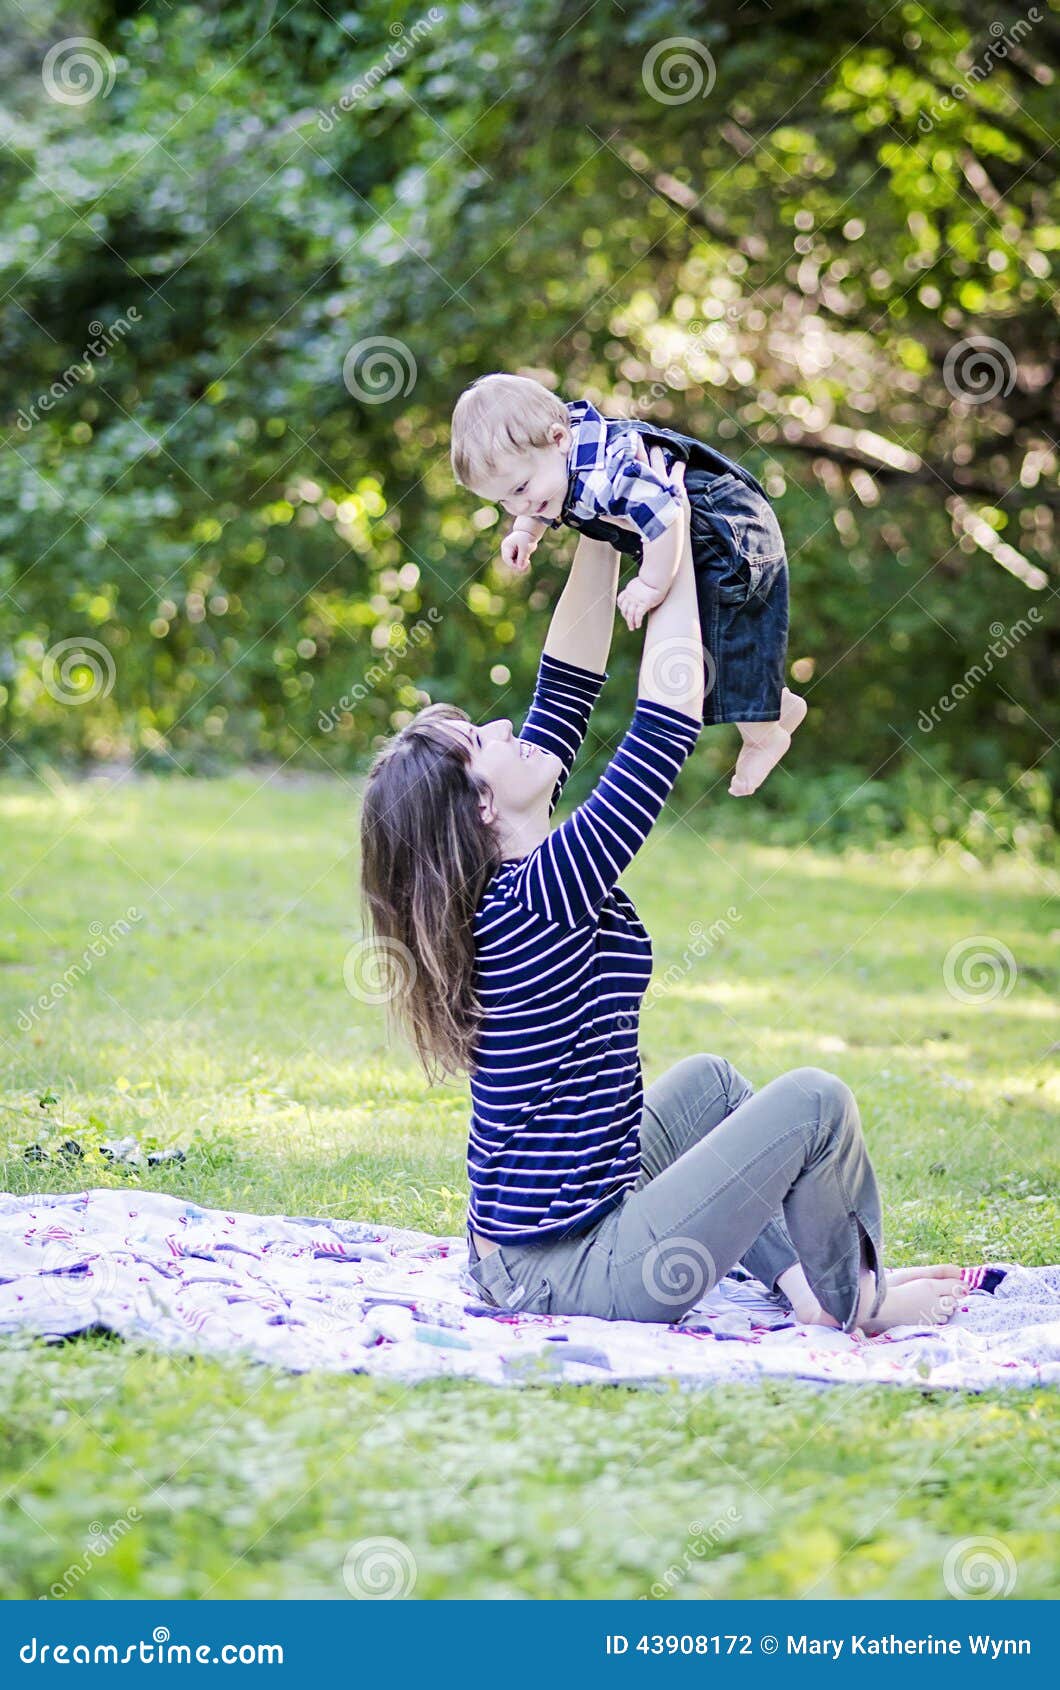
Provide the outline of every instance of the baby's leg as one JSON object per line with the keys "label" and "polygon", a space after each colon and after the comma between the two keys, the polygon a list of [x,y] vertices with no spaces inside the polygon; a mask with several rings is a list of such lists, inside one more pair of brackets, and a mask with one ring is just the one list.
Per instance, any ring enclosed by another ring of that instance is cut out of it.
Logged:
{"label": "baby's leg", "polygon": [[805,718],[807,707],[806,701],[785,687],[782,694],[780,719],[775,722],[736,724],[743,739],[743,744],[730,784],[729,791],[732,796],[748,796],[757,789],[790,747],[792,734]]}
{"label": "baby's leg", "polygon": [[788,622],[788,579],[782,532],[769,502],[751,487],[725,476],[714,491],[709,484],[691,499],[691,532],[703,642],[710,659],[703,721],[708,725],[731,722],[738,727],[744,743],[728,790],[736,797],[754,792],[788,750],[792,735],[806,715],[806,703],[785,686]]}

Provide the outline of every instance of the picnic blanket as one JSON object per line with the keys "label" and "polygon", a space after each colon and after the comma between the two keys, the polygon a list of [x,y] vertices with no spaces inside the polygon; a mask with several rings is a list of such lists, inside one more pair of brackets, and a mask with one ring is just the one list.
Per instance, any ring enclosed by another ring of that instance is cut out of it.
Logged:
{"label": "picnic blanket", "polygon": [[350,1220],[226,1213],[153,1191],[108,1188],[53,1195],[0,1195],[0,1335],[27,1334],[55,1342],[98,1331],[176,1352],[245,1357],[297,1372],[319,1369],[371,1374],[409,1382],[441,1376],[466,1377],[499,1386],[543,1382],[606,1383],[662,1389],[784,1377],[821,1382],[892,1383],[934,1390],[1060,1384],[1060,1266],[982,1265],[971,1274],[957,1314],[945,1327],[897,1328],[877,1338],[796,1324],[777,1296],[737,1268],[673,1325],[501,1312],[484,1301],[467,1271],[467,1241]]}

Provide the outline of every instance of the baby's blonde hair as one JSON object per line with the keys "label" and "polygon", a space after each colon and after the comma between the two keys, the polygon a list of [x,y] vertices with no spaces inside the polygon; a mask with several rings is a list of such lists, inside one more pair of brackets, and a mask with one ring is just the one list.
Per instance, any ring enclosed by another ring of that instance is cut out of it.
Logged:
{"label": "baby's blonde hair", "polygon": [[491,373],[478,378],[460,397],[452,415],[451,458],[455,478],[462,485],[473,489],[478,475],[493,473],[505,452],[549,445],[549,430],[558,423],[569,428],[569,415],[565,403],[535,379],[502,373]]}

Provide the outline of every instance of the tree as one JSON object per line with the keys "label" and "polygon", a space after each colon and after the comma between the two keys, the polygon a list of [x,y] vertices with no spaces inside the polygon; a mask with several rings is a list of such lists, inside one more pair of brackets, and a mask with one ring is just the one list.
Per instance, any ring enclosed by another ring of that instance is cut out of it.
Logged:
{"label": "tree", "polygon": [[[528,591],[500,578],[497,516],[454,487],[447,464],[447,414],[465,381],[494,366],[538,370],[566,391],[710,435],[765,476],[790,539],[795,677],[810,697],[814,762],[876,770],[936,759],[952,779],[1010,780],[1041,762],[1058,658],[1050,573],[1056,492],[1055,175],[1047,139],[1058,31],[1055,5],[1040,4],[984,28],[972,3],[842,6],[835,0],[780,0],[761,14],[732,0],[716,5],[437,5],[400,21],[381,3],[336,15],[311,2],[290,7],[93,4],[73,14],[39,0],[8,64],[14,91],[3,147],[3,350],[18,382],[9,395],[0,520],[3,735],[10,753],[131,754],[181,766],[248,752],[354,764],[425,696],[457,696],[473,711],[517,708],[529,685],[543,615],[568,550],[554,545]],[[624,643],[604,730],[622,721],[634,651]],[[95,641],[87,667],[44,661],[62,640]],[[960,710],[939,707],[961,682]]]}

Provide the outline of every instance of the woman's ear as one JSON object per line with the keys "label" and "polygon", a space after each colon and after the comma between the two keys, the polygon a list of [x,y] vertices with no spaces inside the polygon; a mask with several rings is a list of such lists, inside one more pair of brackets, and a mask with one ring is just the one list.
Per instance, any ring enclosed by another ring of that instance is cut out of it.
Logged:
{"label": "woman's ear", "polygon": [[479,797],[479,812],[481,820],[488,826],[493,824],[497,816],[497,811],[491,789],[484,785],[480,790]]}

